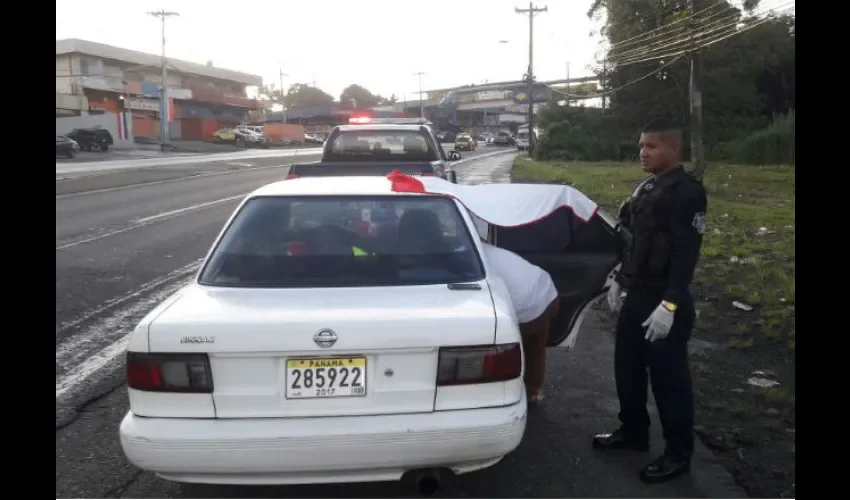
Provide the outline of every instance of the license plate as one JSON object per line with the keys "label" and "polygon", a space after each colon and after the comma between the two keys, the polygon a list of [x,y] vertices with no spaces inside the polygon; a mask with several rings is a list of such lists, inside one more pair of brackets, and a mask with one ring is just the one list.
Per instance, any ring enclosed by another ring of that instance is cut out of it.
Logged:
{"label": "license plate", "polygon": [[286,399],[293,399],[337,398],[344,397],[364,397],[367,393],[367,359],[363,357],[355,357],[337,358],[319,358],[287,359],[286,364]]}

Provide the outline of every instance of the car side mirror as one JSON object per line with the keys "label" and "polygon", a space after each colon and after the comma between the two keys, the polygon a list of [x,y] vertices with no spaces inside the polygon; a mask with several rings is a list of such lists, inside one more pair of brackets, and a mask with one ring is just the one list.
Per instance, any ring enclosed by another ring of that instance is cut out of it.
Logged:
{"label": "car side mirror", "polygon": [[462,155],[457,151],[453,150],[448,153],[448,159],[451,161],[457,161],[462,159]]}

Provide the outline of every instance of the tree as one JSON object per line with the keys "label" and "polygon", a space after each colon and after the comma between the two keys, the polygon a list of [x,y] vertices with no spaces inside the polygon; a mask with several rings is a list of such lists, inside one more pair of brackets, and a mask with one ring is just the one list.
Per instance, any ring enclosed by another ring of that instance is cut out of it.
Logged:
{"label": "tree", "polygon": [[[601,77],[602,90],[609,92],[607,119],[616,123],[620,141],[633,141],[642,124],[652,116],[663,115],[672,117],[685,124],[689,124],[689,66],[686,52],[671,64],[674,56],[654,57],[663,54],[672,54],[687,49],[692,25],[687,19],[692,14],[689,0],[593,0],[588,16],[595,19],[604,13],[605,21],[600,31],[610,46],[605,52],[605,73],[601,64],[592,69]],[[784,113],[794,108],[794,16],[784,16],[702,48],[703,62],[704,142],[708,151],[713,144],[746,136],[765,126],[776,113]],[[726,0],[695,0],[695,30],[699,32],[702,23],[712,25],[703,31],[722,29],[731,34],[737,23],[747,23],[758,6],[759,0],[745,0],[742,10]]]}
{"label": "tree", "polygon": [[388,98],[372,93],[363,87],[357,84],[352,84],[345,88],[341,94],[339,101],[341,106],[345,108],[368,108],[385,105],[392,104],[399,100],[394,94]]}
{"label": "tree", "polygon": [[261,100],[272,101],[276,103],[281,103],[281,93],[279,88],[273,83],[261,86],[258,91],[258,96]]}
{"label": "tree", "polygon": [[290,86],[286,94],[286,105],[288,110],[293,110],[314,107],[329,107],[335,104],[334,98],[329,94],[316,87],[305,84],[298,83]]}

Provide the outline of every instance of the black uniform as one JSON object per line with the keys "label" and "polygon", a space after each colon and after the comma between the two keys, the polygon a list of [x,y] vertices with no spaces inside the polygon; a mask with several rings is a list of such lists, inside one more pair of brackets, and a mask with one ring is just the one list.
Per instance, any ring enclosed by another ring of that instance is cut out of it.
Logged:
{"label": "black uniform", "polygon": [[[628,291],[618,320],[615,345],[615,376],[621,410],[619,416],[622,426],[618,434],[632,442],[647,443],[650,421],[647,409],[647,366],[667,446],[664,453],[680,460],[689,460],[693,451],[693,392],[687,356],[687,344],[694,326],[695,314],[694,302],[689,290],[705,230],[706,194],[701,182],[679,166],[668,173],[645,180],[620,210],[620,221],[625,237],[623,267],[616,280]],[[646,329],[642,325],[663,300],[675,304],[674,321],[667,337],[653,342],[645,341]]]}

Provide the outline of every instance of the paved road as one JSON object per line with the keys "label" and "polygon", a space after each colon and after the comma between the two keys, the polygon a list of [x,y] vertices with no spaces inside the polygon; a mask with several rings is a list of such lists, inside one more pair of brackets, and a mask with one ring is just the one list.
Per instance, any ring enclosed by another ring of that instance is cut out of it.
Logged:
{"label": "paved road", "polygon": [[[209,487],[170,483],[139,471],[125,461],[117,437],[118,424],[128,408],[122,369],[123,340],[138,319],[189,277],[241,195],[262,184],[280,178],[281,169],[243,169],[229,174],[188,178],[109,191],[57,197],[56,426],[56,497],[90,497],[173,498],[196,497],[397,497],[410,495],[394,483],[291,487]],[[609,335],[591,323],[585,327],[575,351],[552,350],[549,359],[548,396],[542,407],[530,416],[526,438],[518,451],[491,469],[470,475],[450,486],[449,495],[473,497],[646,497],[693,498],[742,497],[744,493],[731,487],[728,475],[702,449],[693,476],[651,488],[638,483],[636,471],[650,455],[601,457],[589,450],[589,435],[616,422],[616,403],[611,375],[612,344]],[[459,181],[467,183],[507,181],[513,154],[503,154],[458,165]],[[484,148],[464,158],[493,152]]]}

